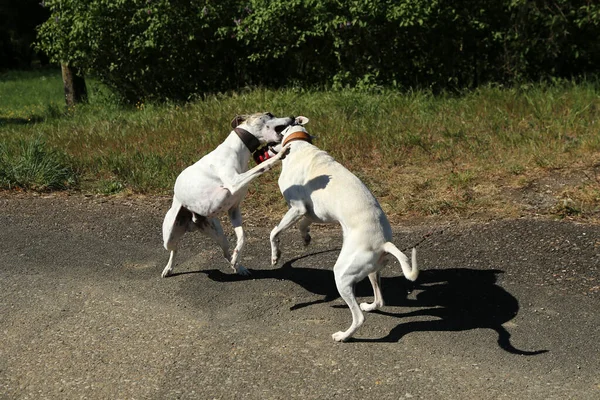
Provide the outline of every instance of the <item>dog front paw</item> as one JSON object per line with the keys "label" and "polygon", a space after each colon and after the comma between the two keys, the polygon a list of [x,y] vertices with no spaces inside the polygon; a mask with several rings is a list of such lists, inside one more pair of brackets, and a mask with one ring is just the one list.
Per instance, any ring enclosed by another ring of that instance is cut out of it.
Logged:
{"label": "dog front paw", "polygon": [[332,335],[333,340],[337,342],[343,342],[347,340],[349,336],[344,333],[346,332],[340,331],[333,334]]}
{"label": "dog front paw", "polygon": [[281,161],[282,160],[286,158],[285,157],[289,154],[291,146],[291,144],[287,144],[287,145],[283,147],[279,153],[277,155]]}
{"label": "dog front paw", "polygon": [[239,265],[235,267],[235,269],[237,274],[243,276],[250,276],[251,274],[251,272],[246,268],[242,266]]}

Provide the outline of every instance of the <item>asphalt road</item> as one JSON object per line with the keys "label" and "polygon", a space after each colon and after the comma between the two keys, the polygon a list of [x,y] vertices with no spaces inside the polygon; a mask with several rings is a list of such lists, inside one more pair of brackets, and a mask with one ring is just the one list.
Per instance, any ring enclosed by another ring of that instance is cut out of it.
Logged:
{"label": "asphalt road", "polygon": [[[268,226],[247,223],[249,241],[242,259],[253,275],[250,279],[232,275],[217,246],[197,234],[187,234],[173,277],[163,279],[159,276],[169,254],[161,248],[160,227],[167,204],[166,199],[146,198],[116,200],[59,195],[46,198],[0,194],[0,398],[7,399],[296,399],[599,399],[600,391],[600,226],[543,220],[478,221],[396,227],[395,243],[402,249],[419,242],[418,256],[422,273],[416,284],[408,285],[396,263],[384,269],[383,290],[387,306],[381,311],[369,315],[351,343],[334,343],[331,334],[350,325],[350,314],[335,290],[331,269],[341,244],[340,230],[313,228],[313,243],[305,249],[295,231],[284,234],[282,263],[276,267],[269,266]],[[358,296],[370,296],[369,284],[357,287]]]}

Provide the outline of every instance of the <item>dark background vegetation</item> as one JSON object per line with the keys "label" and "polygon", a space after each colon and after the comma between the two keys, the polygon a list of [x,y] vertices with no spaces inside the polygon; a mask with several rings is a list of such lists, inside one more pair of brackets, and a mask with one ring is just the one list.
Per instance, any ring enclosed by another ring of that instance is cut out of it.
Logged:
{"label": "dark background vegetation", "polygon": [[[295,85],[330,88],[353,87],[363,88],[386,87],[425,89],[435,91],[471,88],[490,83],[507,84],[558,79],[581,79],[596,75],[600,61],[600,3],[592,0],[308,0],[129,0],[125,1],[91,0],[2,0],[0,7],[0,68],[28,67],[34,60],[44,62],[46,53],[54,63],[66,63],[101,80],[125,99],[132,101],[155,99],[186,99],[209,92],[225,91],[246,86],[277,87]],[[35,26],[40,26],[36,50],[31,46],[36,40]]]}
{"label": "dark background vegetation", "polygon": [[43,52],[36,52],[32,46],[36,39],[36,27],[45,22],[50,17],[50,10],[41,6],[40,0],[0,0],[0,71],[3,70],[21,68],[29,68],[35,63],[48,64],[48,59]]}

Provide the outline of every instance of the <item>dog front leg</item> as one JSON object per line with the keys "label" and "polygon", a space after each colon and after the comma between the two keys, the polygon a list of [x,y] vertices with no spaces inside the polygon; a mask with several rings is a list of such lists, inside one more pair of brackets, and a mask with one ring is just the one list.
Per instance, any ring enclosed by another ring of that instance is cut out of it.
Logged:
{"label": "dog front leg", "polygon": [[244,231],[242,227],[242,218],[240,210],[239,205],[229,210],[228,214],[231,222],[233,226],[237,241],[236,246],[232,254],[231,259],[231,265],[233,269],[237,274],[247,276],[251,273],[244,267],[237,264],[240,254],[245,242],[245,235]]}
{"label": "dog front leg", "polygon": [[272,257],[271,262],[274,266],[278,261],[279,257],[281,256],[281,252],[279,248],[279,234],[290,227],[302,218],[303,218],[307,210],[295,207],[291,207],[288,211],[284,216],[280,222],[272,231],[270,235],[271,251],[271,255]]}
{"label": "dog front leg", "polygon": [[223,182],[232,195],[236,195],[240,191],[247,187],[250,182],[259,176],[273,168],[286,155],[289,150],[290,145],[288,144],[275,156],[265,161],[244,173],[239,174],[229,179],[224,176],[220,177]]}

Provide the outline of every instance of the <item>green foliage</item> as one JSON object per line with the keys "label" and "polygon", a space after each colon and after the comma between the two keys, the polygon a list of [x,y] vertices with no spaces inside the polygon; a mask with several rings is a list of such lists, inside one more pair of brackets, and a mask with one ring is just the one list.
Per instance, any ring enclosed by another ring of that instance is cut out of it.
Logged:
{"label": "green foliage", "polygon": [[510,16],[511,25],[507,31],[497,33],[505,48],[503,62],[506,75],[522,80],[537,80],[552,77],[562,78],[597,74],[600,60],[600,3],[583,0],[561,0],[545,1],[511,0],[508,4],[507,10]]}
{"label": "green foliage", "polygon": [[234,68],[224,68],[234,65],[236,40],[216,34],[219,28],[232,23],[236,2],[232,0],[214,2],[206,0],[48,0],[44,3],[52,10],[52,17],[39,29],[39,47],[47,51],[55,62],[66,62],[88,73],[92,73],[126,99],[132,102],[152,98],[169,99],[186,99],[189,95],[207,90],[217,90],[227,87],[236,76]]}
{"label": "green foliage", "polygon": [[[365,88],[384,86],[414,87],[438,89],[474,87],[487,82],[509,82],[556,77],[572,77],[596,71],[600,56],[600,7],[585,0],[532,1],[524,0],[509,0],[492,2],[481,0],[437,1],[403,0],[399,1],[367,0],[325,1],[317,0],[250,0],[247,14],[239,22],[235,34],[251,51],[250,60],[261,63],[266,74],[261,81],[276,80],[277,85],[288,79],[299,81]],[[285,72],[276,74],[276,67]]]}
{"label": "green foliage", "polygon": [[246,85],[354,87],[368,89],[383,87],[424,88],[434,91],[475,87],[488,82],[507,83],[578,77],[596,73],[600,64],[600,6],[588,0],[501,0],[492,2],[483,0],[460,0],[449,2],[433,0],[226,0],[217,2],[201,0],[47,0],[46,4],[52,11],[52,17],[41,27],[39,47],[51,54],[54,61],[67,62],[97,76],[124,97],[133,102],[152,98],[186,99],[193,95],[238,88]]}
{"label": "green foliage", "polygon": [[0,188],[11,189],[16,188],[39,191],[60,190],[73,187],[76,182],[76,175],[70,166],[65,155],[55,150],[48,149],[46,142],[39,138],[27,140],[19,140],[16,146],[9,147],[4,143],[0,143]]}

